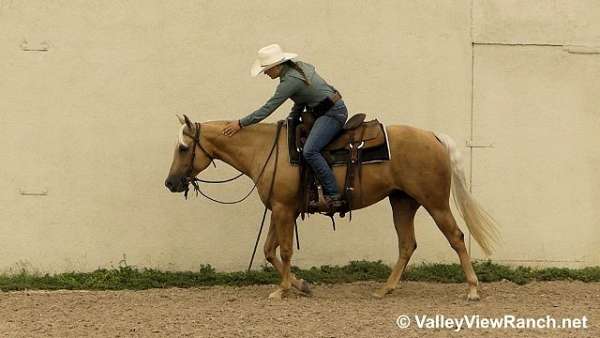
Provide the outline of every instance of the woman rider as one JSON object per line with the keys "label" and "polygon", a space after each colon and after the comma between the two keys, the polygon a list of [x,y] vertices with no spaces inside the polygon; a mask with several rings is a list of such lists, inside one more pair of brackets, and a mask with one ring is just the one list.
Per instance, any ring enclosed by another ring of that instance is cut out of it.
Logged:
{"label": "woman rider", "polygon": [[304,109],[314,112],[316,119],[303,148],[303,156],[316,174],[323,187],[323,190],[328,207],[332,210],[339,209],[344,205],[333,173],[320,152],[341,130],[347,118],[348,111],[338,92],[324,81],[316,72],[314,66],[300,61],[293,61],[298,55],[293,53],[284,53],[279,45],[273,44],[258,50],[258,58],[254,63],[251,69],[251,75],[254,77],[263,72],[274,80],[279,77],[280,81],[273,96],[259,109],[239,120],[230,122],[223,128],[223,134],[231,136],[241,129],[264,119],[272,113],[289,97],[294,103],[290,116],[298,117]]}

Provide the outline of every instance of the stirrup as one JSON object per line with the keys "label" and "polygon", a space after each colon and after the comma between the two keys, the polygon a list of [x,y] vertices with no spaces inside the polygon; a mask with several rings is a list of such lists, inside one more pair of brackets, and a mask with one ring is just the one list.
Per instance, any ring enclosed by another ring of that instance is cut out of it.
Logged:
{"label": "stirrup", "polygon": [[324,198],[326,198],[327,208],[326,216],[327,215],[331,217],[337,213],[339,213],[340,217],[344,218],[347,207],[347,204],[345,200],[341,198],[341,196],[336,199],[332,199],[332,198],[328,196]]}

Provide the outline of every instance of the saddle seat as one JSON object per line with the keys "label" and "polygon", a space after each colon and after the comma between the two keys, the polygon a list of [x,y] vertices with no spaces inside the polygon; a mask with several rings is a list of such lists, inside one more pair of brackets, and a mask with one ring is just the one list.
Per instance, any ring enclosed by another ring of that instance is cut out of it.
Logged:
{"label": "saddle seat", "polygon": [[367,149],[382,145],[386,139],[384,132],[383,127],[377,119],[366,122],[364,122],[366,115],[362,113],[356,114],[350,118],[343,128],[342,132],[331,141],[324,149],[324,151],[334,151],[344,149],[350,149],[353,144],[357,143],[357,146],[361,149]]}
{"label": "saddle seat", "polygon": [[[363,112],[354,115],[347,121],[339,135],[337,136],[322,150],[322,154],[329,164],[334,165],[345,164],[348,159],[349,151],[354,147],[361,149],[368,149],[383,146],[386,142],[386,138],[384,126],[376,119],[370,121],[364,122],[366,116]],[[293,149],[300,152],[303,147],[304,143],[309,132],[303,124],[299,123],[297,126],[293,126],[295,136],[290,144],[290,149],[293,145]],[[293,163],[293,156],[291,158]]]}

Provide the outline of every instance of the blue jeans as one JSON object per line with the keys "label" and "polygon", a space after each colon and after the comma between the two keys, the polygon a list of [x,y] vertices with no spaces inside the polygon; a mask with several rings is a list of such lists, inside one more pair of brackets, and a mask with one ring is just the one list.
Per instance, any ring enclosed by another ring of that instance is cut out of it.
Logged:
{"label": "blue jeans", "polygon": [[320,152],[336,136],[340,133],[348,115],[347,109],[343,101],[339,100],[335,104],[328,112],[316,119],[303,148],[303,156],[315,173],[319,181],[322,185],[324,194],[329,196],[339,194],[339,190],[337,186],[336,180],[331,169]]}

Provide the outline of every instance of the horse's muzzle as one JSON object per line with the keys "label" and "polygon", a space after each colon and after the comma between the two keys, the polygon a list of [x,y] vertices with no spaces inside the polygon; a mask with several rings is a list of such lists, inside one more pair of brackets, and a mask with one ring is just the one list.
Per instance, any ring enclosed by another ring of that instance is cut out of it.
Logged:
{"label": "horse's muzzle", "polygon": [[171,192],[176,193],[185,191],[188,184],[187,180],[185,178],[176,176],[169,176],[165,181],[165,185]]}

